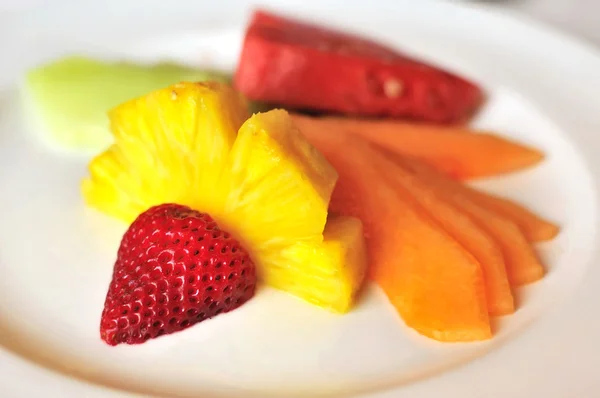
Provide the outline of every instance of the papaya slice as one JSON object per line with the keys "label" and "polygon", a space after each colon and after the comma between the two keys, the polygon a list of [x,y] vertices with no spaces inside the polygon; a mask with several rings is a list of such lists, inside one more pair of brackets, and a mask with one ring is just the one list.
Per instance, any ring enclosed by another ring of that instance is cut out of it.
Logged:
{"label": "papaya slice", "polygon": [[515,223],[490,209],[471,199],[468,191],[462,189],[462,185],[453,181],[429,168],[420,165],[418,161],[412,161],[396,156],[395,160],[413,172],[420,180],[444,193],[444,197],[459,209],[467,214],[494,238],[501,248],[506,265],[507,274],[511,285],[518,286],[534,282],[544,277],[545,271],[534,250],[524,234]]}
{"label": "papaya slice", "polygon": [[485,193],[466,186],[464,186],[464,192],[474,201],[486,208],[493,211],[517,224],[530,242],[540,242],[552,240],[559,234],[560,230],[558,225],[550,221],[543,219],[525,207],[507,199]]}
{"label": "papaya slice", "polygon": [[452,198],[447,198],[447,193],[436,186],[428,184],[405,168],[402,164],[393,162],[390,158],[380,155],[381,159],[373,159],[373,163],[379,167],[381,173],[385,173],[412,196],[428,213],[435,221],[471,253],[481,265],[485,281],[488,310],[491,315],[506,315],[514,312],[515,308],[513,297],[502,250],[493,237],[468,214],[464,212],[463,205],[455,202]]}
{"label": "papaya slice", "polygon": [[511,200],[480,191],[468,186],[454,181],[442,174],[438,172],[430,166],[423,162],[419,162],[405,157],[405,161],[411,161],[411,166],[415,171],[423,173],[430,173],[436,174],[438,179],[442,180],[453,189],[459,191],[481,206],[486,208],[508,219],[517,224],[530,242],[541,242],[554,239],[560,233],[560,227],[556,224],[537,215],[525,207]]}
{"label": "papaya slice", "polygon": [[318,118],[295,114],[292,119],[302,131],[316,130],[326,134],[343,131],[360,136],[394,153],[411,156],[425,161],[440,171],[457,179],[470,179],[498,175],[521,170],[539,163],[544,158],[544,154],[538,150],[509,140],[488,132],[474,132],[465,134],[465,127],[444,127],[386,120],[369,120],[331,116]]}
{"label": "papaya slice", "polygon": [[483,272],[479,263],[470,253],[432,219],[429,215],[400,184],[374,166],[373,161],[382,158],[381,154],[369,147],[368,143],[361,139],[347,134],[329,134],[318,129],[309,129],[303,132],[312,145],[316,147],[339,172],[339,178],[330,203],[331,213],[359,217],[363,222],[370,259],[369,277],[381,287],[406,324],[421,334],[440,341],[472,341],[488,339],[492,336],[489,319]]}

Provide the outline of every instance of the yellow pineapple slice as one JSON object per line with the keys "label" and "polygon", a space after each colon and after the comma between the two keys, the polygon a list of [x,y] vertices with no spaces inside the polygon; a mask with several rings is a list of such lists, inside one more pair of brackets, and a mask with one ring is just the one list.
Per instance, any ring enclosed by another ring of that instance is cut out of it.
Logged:
{"label": "yellow pineapple slice", "polygon": [[109,112],[110,125],[115,141],[109,149],[93,159],[89,166],[90,177],[82,182],[83,195],[87,203],[101,211],[128,222],[132,221],[141,213],[153,205],[172,202],[208,211],[222,201],[214,188],[218,182],[228,154],[237,135],[237,130],[248,117],[246,104],[240,95],[227,84],[212,82],[198,83],[181,83],[127,102]]}
{"label": "yellow pineapple slice", "polygon": [[264,280],[271,286],[282,289],[317,305],[339,313],[345,313],[350,309],[366,275],[368,262],[367,252],[361,220],[353,217],[337,216],[329,219],[326,225],[324,233],[324,239],[323,243],[301,242],[286,249],[282,254],[284,258],[281,262],[285,267],[270,267],[265,270]]}
{"label": "yellow pineapple slice", "polygon": [[291,240],[301,240],[322,241],[322,234],[327,218],[329,201],[337,179],[337,173],[320,152],[316,151],[293,124],[287,112],[282,110],[273,110],[268,112],[255,114],[242,125],[228,158],[227,165],[221,181],[225,199],[223,223],[229,228],[237,230],[253,251],[269,250],[276,246],[289,245]]}
{"label": "yellow pineapple slice", "polygon": [[363,279],[365,264],[361,223],[355,219],[343,219],[325,227],[330,197],[337,180],[337,173],[321,154],[308,143],[292,122],[287,112],[279,110],[256,114],[247,120],[246,105],[237,93],[224,83],[182,83],[126,103],[110,112],[111,128],[115,138],[114,144],[90,163],[90,177],[83,181],[82,188],[87,203],[101,211],[129,222],[149,207],[163,203],[179,203],[208,213],[226,230],[239,239],[255,261],[260,276],[268,284],[326,308],[339,312],[348,310]]}

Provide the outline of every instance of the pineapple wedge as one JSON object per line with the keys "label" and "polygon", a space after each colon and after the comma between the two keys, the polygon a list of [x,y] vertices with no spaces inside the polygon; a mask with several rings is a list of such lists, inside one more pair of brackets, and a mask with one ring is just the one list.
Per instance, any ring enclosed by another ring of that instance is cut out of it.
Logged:
{"label": "pineapple wedge", "polygon": [[172,202],[211,212],[223,201],[216,189],[228,154],[237,135],[237,131],[248,116],[243,98],[227,84],[212,82],[199,83],[178,84],[127,102],[110,111],[109,116],[111,131],[114,137],[114,144],[94,159],[89,166],[90,177],[82,182],[83,196],[89,205],[129,223],[141,213],[154,205]]}
{"label": "pineapple wedge", "polygon": [[355,217],[337,216],[329,219],[326,225],[324,233],[324,241],[320,243],[299,242],[284,251],[282,264],[286,264],[286,267],[269,267],[265,272],[265,281],[270,285],[284,290],[317,305],[339,313],[346,313],[352,306],[366,274],[368,261],[363,229],[361,221]]}
{"label": "pineapple wedge", "polygon": [[343,218],[326,226],[329,201],[337,179],[337,173],[321,154],[312,147],[293,124],[287,112],[279,110],[256,114],[247,120],[245,101],[226,83],[182,83],[125,103],[109,113],[115,143],[89,163],[90,176],[82,182],[83,195],[88,205],[128,223],[149,207],[163,203],[179,203],[208,213],[244,245],[257,265],[261,277],[266,283],[330,310],[343,313],[349,310],[364,276],[366,261],[361,221]]}
{"label": "pineapple wedge", "polygon": [[287,112],[282,110],[273,110],[266,113],[255,114],[242,125],[227,160],[226,170],[223,174],[221,183],[225,217],[221,217],[227,228],[235,229],[248,241],[244,242],[253,250],[266,251],[276,247],[289,244],[291,240],[303,240],[320,242],[327,218],[329,201],[337,179],[337,173],[320,152],[310,145],[292,122]]}

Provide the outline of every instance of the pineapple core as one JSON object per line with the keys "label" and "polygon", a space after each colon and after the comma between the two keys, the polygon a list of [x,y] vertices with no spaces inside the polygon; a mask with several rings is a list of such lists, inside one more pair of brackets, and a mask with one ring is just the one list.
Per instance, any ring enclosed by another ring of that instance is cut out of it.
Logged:
{"label": "pineapple core", "polygon": [[274,287],[290,293],[317,305],[338,312],[346,312],[350,309],[357,291],[363,280],[367,263],[360,220],[347,217],[327,221],[329,200],[337,179],[337,172],[317,150],[309,144],[292,122],[286,110],[273,110],[248,117],[246,103],[238,93],[225,83],[205,82],[201,83],[181,83],[127,102],[110,111],[109,115],[114,142],[111,147],[92,160],[89,166],[89,176],[82,181],[83,196],[88,206],[129,223],[149,207],[164,203],[178,203],[208,213],[226,230],[230,231],[246,248],[257,265],[262,280]]}

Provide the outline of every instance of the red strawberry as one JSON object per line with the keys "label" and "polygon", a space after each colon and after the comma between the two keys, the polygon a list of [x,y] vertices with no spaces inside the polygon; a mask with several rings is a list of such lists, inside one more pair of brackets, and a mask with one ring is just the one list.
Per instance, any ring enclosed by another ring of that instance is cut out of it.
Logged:
{"label": "red strawberry", "polygon": [[254,264],[245,250],[228,233],[221,230],[210,216],[180,205],[164,204],[150,208],[139,216],[128,229],[122,240],[102,314],[100,330],[102,339],[112,346],[122,343],[138,344],[161,335],[179,331],[204,320],[239,307],[254,295],[256,284],[256,272]]}

